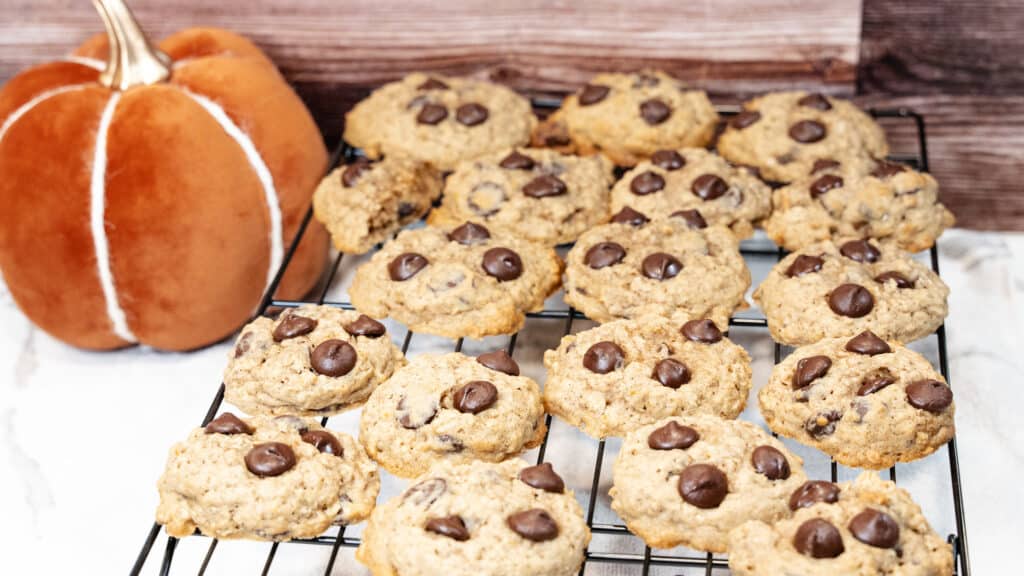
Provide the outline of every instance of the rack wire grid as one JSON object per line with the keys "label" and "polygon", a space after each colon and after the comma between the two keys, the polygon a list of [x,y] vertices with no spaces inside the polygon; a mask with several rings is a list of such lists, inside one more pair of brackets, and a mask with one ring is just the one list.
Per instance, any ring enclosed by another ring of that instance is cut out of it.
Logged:
{"label": "rack wire grid", "polygon": [[[607,506],[607,488],[601,482],[608,479],[609,446],[619,440],[592,440],[547,415],[548,432],[541,446],[524,455],[541,463],[551,452],[553,429],[559,434],[577,434],[567,455],[578,462],[580,441],[589,445],[594,457],[587,478],[565,478],[585,508],[585,518],[593,536],[578,574],[690,574],[728,574],[727,556],[679,548],[654,551],[630,532]],[[970,576],[970,570],[956,438],[947,443],[948,476],[937,480],[934,475],[945,476],[944,466],[930,467],[923,472],[934,484],[947,485],[952,513],[925,509],[926,516],[937,514],[948,519],[952,525],[947,539],[954,553],[954,576]],[[268,288],[255,316],[277,313],[282,309],[312,303],[353,309],[349,301],[329,298],[346,255],[337,253],[312,298],[295,302],[273,297],[312,218],[312,207],[307,212],[272,283]],[[923,116],[908,108],[870,109],[868,113],[883,123],[895,123],[889,130],[900,133],[913,150],[907,153],[890,155],[890,159],[928,172],[927,138]],[[340,550],[358,547],[360,527],[339,526],[316,538],[268,543],[260,574],[269,574],[282,544],[327,549],[327,554],[314,557],[324,562],[323,575],[333,575]],[[558,337],[570,334],[589,321],[582,315],[556,298],[561,305],[546,305],[544,310],[530,314],[522,331],[503,338],[504,348],[513,356],[522,334],[542,324],[560,323],[560,330],[547,330]],[[803,457],[808,476],[813,478],[814,463],[833,482],[856,473],[856,469],[845,469],[822,453],[783,438],[789,448]],[[765,272],[786,254],[765,238],[742,241],[740,250],[752,271],[758,268]],[[737,332],[752,330],[771,342],[775,365],[791,350],[769,340],[766,319],[755,311],[735,314],[729,321],[729,334],[735,341]],[[938,364],[941,374],[950,381],[945,326],[941,326],[932,336],[912,346]],[[161,535],[161,527],[155,522],[148,532],[130,574],[140,574]],[[208,542],[195,574],[205,575],[220,542],[197,533],[188,539]],[[158,572],[162,576],[170,574],[180,539],[167,536]],[[331,165],[357,158],[361,152],[341,142],[334,152]],[[204,427],[220,410],[225,387],[221,383],[201,423]],[[542,115],[558,107],[560,100],[552,98],[534,98],[533,107]],[[939,273],[939,251],[934,247],[916,257],[928,260],[934,272]],[[408,353],[415,334],[403,326],[391,324],[406,332],[401,342],[402,353]],[[739,106],[717,106],[723,118],[738,114]],[[447,343],[455,351],[462,351],[465,341],[461,338]],[[177,565],[174,573],[186,574],[194,571]],[[896,481],[897,470],[895,466],[888,470],[889,479]],[[560,470],[559,460],[549,459]],[[938,452],[928,460],[940,459]],[[899,464],[900,469],[914,464]]]}

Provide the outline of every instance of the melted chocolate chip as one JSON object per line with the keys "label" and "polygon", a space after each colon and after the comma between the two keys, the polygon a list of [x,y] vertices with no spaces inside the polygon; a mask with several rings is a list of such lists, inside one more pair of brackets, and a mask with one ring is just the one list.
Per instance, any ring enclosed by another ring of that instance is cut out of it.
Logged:
{"label": "melted chocolate chip", "polygon": [[716,199],[724,195],[729,190],[729,186],[723,179],[716,175],[712,174],[704,174],[697,177],[693,182],[691,186],[692,193],[703,200],[708,201]]}
{"label": "melted chocolate chip", "polygon": [[507,517],[506,522],[509,528],[522,537],[528,540],[539,542],[551,540],[557,537],[559,531],[557,523],[545,510],[535,508],[513,514]]}
{"label": "melted chocolate chip", "polygon": [[536,198],[541,198],[564,195],[568,190],[567,185],[560,179],[552,175],[545,174],[536,177],[522,187],[522,191],[526,196]]}
{"label": "melted chocolate chip", "polygon": [[672,113],[671,109],[666,103],[659,99],[654,98],[642,102],[639,107],[639,114],[648,125],[657,125],[667,120]]}
{"label": "melted chocolate chip", "polygon": [[316,328],[318,322],[314,319],[294,314],[287,314],[278,324],[275,328],[272,334],[273,340],[277,342],[308,334]]}
{"label": "melted chocolate chip", "polygon": [[371,164],[369,160],[365,158],[359,158],[349,165],[342,171],[341,180],[344,187],[349,188],[355,186],[357,182],[362,175],[371,169]]}
{"label": "melted chocolate chip", "polygon": [[798,100],[798,105],[824,111],[830,110],[832,106],[826,97],[819,93],[812,93],[803,97]]}
{"label": "melted chocolate chip", "polygon": [[915,286],[915,281],[909,278],[900,272],[892,271],[888,271],[879,275],[874,278],[876,282],[883,284],[890,281],[894,282],[899,289],[913,289]]}
{"label": "melted chocolate chip", "polygon": [[865,355],[872,356],[891,352],[891,348],[885,341],[881,339],[869,330],[865,330],[847,342],[845,349],[850,352]]}
{"label": "melted chocolate chip", "polygon": [[388,266],[388,270],[391,280],[396,281],[406,281],[414,276],[430,263],[425,256],[417,253],[403,253],[392,260]]}
{"label": "melted chocolate chip", "polygon": [[716,343],[723,339],[723,334],[711,319],[689,320],[682,326],[681,331],[684,336],[691,341],[708,344]]}
{"label": "melted chocolate chip", "polygon": [[641,270],[644,276],[651,279],[662,281],[676,277],[682,271],[683,265],[678,259],[671,255],[666,253],[659,252],[651,254],[644,258],[641,264]]}
{"label": "melted chocolate chip", "polygon": [[691,209],[687,210],[680,210],[672,213],[670,217],[683,219],[687,224],[690,229],[703,229],[707,227],[707,223],[699,211],[695,209]]}
{"label": "melted chocolate chip", "polygon": [[819,272],[824,264],[824,260],[820,257],[808,255],[799,255],[786,270],[785,274],[789,277],[798,277],[806,274]]}
{"label": "melted chocolate chip", "polygon": [[585,353],[582,362],[585,368],[597,374],[606,374],[616,370],[622,367],[625,361],[625,352],[616,344],[609,341],[602,341],[591,346]]}
{"label": "melted chocolate chip", "polygon": [[398,206],[397,213],[400,218],[404,218],[414,213],[416,209],[416,205],[411,203],[405,202],[400,202]]}
{"label": "melted chocolate chip", "polygon": [[591,269],[600,269],[617,264],[623,260],[626,254],[625,248],[619,244],[614,242],[601,242],[591,247],[586,253],[584,257],[585,262]]}
{"label": "melted chocolate chip", "polygon": [[686,163],[685,158],[674,150],[658,150],[651,157],[651,163],[667,171],[672,171],[683,167]]}
{"label": "melted chocolate chip", "polygon": [[486,218],[500,211],[504,202],[508,200],[505,188],[500,184],[490,181],[486,181],[475,185],[471,188],[467,203],[468,207],[475,213]]}
{"label": "melted chocolate chip", "polygon": [[908,168],[904,165],[885,161],[880,161],[872,171],[871,175],[878,178],[883,179],[891,177],[904,171]]}
{"label": "melted chocolate chip", "polygon": [[936,380],[921,380],[909,384],[906,389],[907,400],[913,407],[933,413],[940,413],[950,406],[953,400],[950,388],[946,385]]}
{"label": "melted chocolate chip", "polygon": [[310,355],[312,368],[318,373],[330,377],[338,377],[349,373],[355,366],[357,359],[356,349],[347,342],[336,339],[329,339],[316,346]]}
{"label": "melted chocolate chip", "polygon": [[436,416],[439,407],[436,401],[430,402],[422,406],[410,406],[406,398],[402,397],[396,405],[396,415],[401,425],[407,429],[416,429],[430,423]]}
{"label": "melted chocolate chip", "polygon": [[456,515],[451,516],[430,518],[426,523],[424,527],[426,531],[432,532],[461,542],[469,539],[470,535],[462,518]]}
{"label": "melted chocolate chip", "polygon": [[204,429],[206,434],[223,434],[227,435],[240,434],[252,435],[253,430],[249,425],[230,412],[225,412],[209,422]]}
{"label": "melted chocolate chip", "polygon": [[501,168],[513,170],[532,170],[536,164],[531,157],[517,151],[513,151],[500,161],[499,165]]}
{"label": "melted chocolate chip", "polygon": [[501,282],[514,280],[520,277],[523,271],[523,267],[521,259],[517,253],[509,249],[502,247],[495,247],[487,250],[484,254],[482,260],[482,266],[487,274],[497,279]]}
{"label": "melted chocolate chip", "polygon": [[339,457],[343,457],[343,448],[341,444],[334,435],[325,430],[308,430],[301,433],[301,440],[314,446],[319,452],[333,455]]}
{"label": "melted chocolate chip", "polygon": [[767,445],[757,446],[752,453],[751,458],[751,463],[756,472],[763,475],[770,480],[786,480],[790,475],[790,467],[788,461],[782,452],[775,448]]}
{"label": "melted chocolate chip", "polygon": [[430,77],[426,80],[417,87],[418,90],[444,90],[450,88],[447,84],[435,78]]}
{"label": "melted chocolate chip", "polygon": [[476,126],[486,121],[489,115],[488,109],[483,105],[476,103],[468,103],[459,106],[456,110],[456,120],[461,124],[468,127]]}
{"label": "melted chocolate chip", "polygon": [[845,551],[841,535],[837,528],[826,520],[819,518],[813,518],[801,523],[794,536],[793,543],[795,549],[802,554],[814,558],[836,558]]}
{"label": "melted chocolate chip", "polygon": [[831,174],[827,174],[818,178],[809,185],[809,192],[812,199],[815,199],[830,190],[842,187],[845,184],[842,178]]}
{"label": "melted chocolate chip", "polygon": [[247,469],[256,476],[263,477],[273,477],[283,474],[295,466],[296,460],[293,450],[287,445],[279,442],[270,442],[255,445],[246,455],[244,459]]}
{"label": "melted chocolate chip", "polygon": [[809,507],[819,502],[830,503],[834,503],[838,501],[840,490],[838,486],[832,482],[816,480],[806,482],[793,492],[789,499],[788,505],[791,510],[795,511],[801,508]]}
{"label": "melted chocolate chip", "polygon": [[614,215],[611,220],[612,222],[617,223],[628,224],[635,227],[643,225],[650,221],[648,217],[642,213],[635,210],[627,206]]}
{"label": "melted chocolate chip", "polygon": [[477,362],[482,365],[490,369],[513,376],[517,376],[521,373],[518,365],[504,349],[491,352],[485,353],[477,357]]}
{"label": "melted chocolate chip", "polygon": [[344,325],[344,330],[349,334],[355,336],[364,336],[370,338],[377,338],[386,334],[386,329],[384,325],[362,313],[354,322]]}
{"label": "melted chocolate chip", "polygon": [[589,106],[600,102],[606,98],[610,91],[610,87],[602,85],[592,84],[586,84],[578,96],[578,101],[581,106]]}
{"label": "melted chocolate chip", "polygon": [[690,381],[691,377],[690,371],[686,365],[679,361],[671,358],[667,358],[658,362],[655,366],[651,377],[667,387],[677,389]]}
{"label": "melted chocolate chip", "polygon": [[871,293],[864,287],[856,284],[848,283],[839,286],[832,291],[828,298],[828,304],[832,311],[840,315],[852,318],[859,318],[865,316],[871,312],[874,306],[874,299]]}
{"label": "melted chocolate chip", "polygon": [[796,123],[791,126],[788,132],[790,138],[800,143],[812,143],[820,141],[825,137],[827,132],[825,126],[817,121],[809,120],[804,120]]}
{"label": "melted chocolate chip", "polygon": [[741,130],[752,125],[761,119],[761,115],[759,111],[744,110],[733,116],[729,121],[729,126],[737,130]]}
{"label": "melted chocolate chip", "polygon": [[563,479],[554,471],[552,466],[548,461],[537,465],[523,468],[519,473],[519,479],[526,484],[534,488],[553,493],[563,493],[565,487]]}
{"label": "melted chocolate chip", "polygon": [[445,480],[441,478],[429,478],[418,483],[407,489],[402,496],[403,502],[408,501],[420,507],[427,508],[447,491],[447,484]]}
{"label": "melted chocolate chip", "polygon": [[475,380],[468,383],[459,388],[455,393],[453,397],[453,405],[459,412],[472,414],[476,414],[489,408],[496,402],[498,394],[498,390],[491,382],[479,380]]}
{"label": "melted chocolate chip", "polygon": [[436,125],[448,117],[448,110],[442,105],[431,103],[425,103],[422,107],[417,115],[416,119],[419,124],[430,125]]}
{"label": "melted chocolate chip", "polygon": [[896,378],[887,368],[881,368],[868,375],[862,380],[857,392],[857,396],[865,396],[876,392],[883,389],[896,382]]}
{"label": "melted chocolate chip", "polygon": [[253,336],[251,332],[245,332],[239,339],[234,349],[234,358],[238,358],[244,355],[250,350],[251,342]]}
{"label": "melted chocolate chip", "polygon": [[830,159],[817,159],[814,163],[810,172],[812,175],[820,171],[828,170],[832,169],[837,168],[841,165],[840,162]]}
{"label": "melted chocolate chip", "polygon": [[491,237],[488,229],[481,225],[470,222],[466,222],[451,231],[448,235],[449,239],[463,245],[474,245],[485,241]]}
{"label": "melted chocolate chip", "polygon": [[683,450],[687,449],[700,439],[699,433],[691,427],[680,424],[673,420],[651,432],[648,438],[648,446],[654,450],[672,450],[679,449]]}
{"label": "melted chocolate chip", "polygon": [[863,263],[875,263],[881,256],[879,249],[866,240],[852,240],[844,243],[840,248],[840,253],[844,256],[852,260]]}
{"label": "melted chocolate chip", "polygon": [[836,424],[843,416],[837,411],[822,412],[807,420],[804,424],[805,431],[814,438],[819,438],[830,435],[834,432]]}
{"label": "melted chocolate chip", "polygon": [[832,364],[830,357],[820,355],[803,358],[798,361],[796,369],[793,376],[792,383],[793,389],[800,389],[809,385],[818,379],[826,375]]}
{"label": "melted chocolate chip", "polygon": [[899,525],[893,517],[884,512],[869,508],[867,508],[851,519],[847,527],[853,536],[859,541],[874,547],[886,549],[895,547],[899,543],[900,533]]}
{"label": "melted chocolate chip", "polygon": [[715,466],[708,464],[693,464],[683,469],[680,475],[678,483],[678,492],[686,502],[699,508],[706,509],[717,508],[728,494],[728,482],[725,474]]}
{"label": "melted chocolate chip", "polygon": [[655,172],[649,171],[645,171],[632,179],[630,183],[630,189],[633,194],[642,196],[654,193],[662,190],[665,186],[665,182],[664,178]]}

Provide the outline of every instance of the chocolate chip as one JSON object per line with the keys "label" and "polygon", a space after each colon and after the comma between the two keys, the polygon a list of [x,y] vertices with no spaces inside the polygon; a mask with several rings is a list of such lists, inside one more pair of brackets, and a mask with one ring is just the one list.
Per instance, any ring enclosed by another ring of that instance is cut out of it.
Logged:
{"label": "chocolate chip", "polygon": [[803,275],[820,271],[824,263],[823,259],[819,257],[807,255],[799,255],[791,264],[785,272],[788,277],[798,277]]}
{"label": "chocolate chip", "polygon": [[617,223],[628,224],[635,227],[640,226],[650,221],[650,219],[644,214],[626,206],[613,216],[611,220],[612,222]]}
{"label": "chocolate chip", "polygon": [[651,171],[645,171],[632,179],[630,183],[630,189],[633,194],[642,196],[654,193],[662,190],[665,186],[665,181],[663,177],[656,173]]}
{"label": "chocolate chip", "polygon": [[757,446],[752,453],[751,458],[751,463],[757,473],[762,474],[770,480],[786,480],[790,475],[790,467],[788,461],[782,452],[775,448],[767,445]]}
{"label": "chocolate chip", "polygon": [[828,303],[834,313],[851,318],[860,318],[870,313],[874,306],[874,300],[872,294],[865,288],[857,284],[847,283],[837,287],[829,294]]}
{"label": "chocolate chip", "polygon": [[525,539],[537,542],[552,540],[557,536],[559,531],[557,523],[545,510],[535,508],[513,514],[507,517],[506,522],[509,528]]}
{"label": "chocolate chip", "polygon": [[854,240],[844,243],[840,248],[840,253],[844,256],[855,261],[863,263],[875,263],[881,256],[879,249],[866,240]]}
{"label": "chocolate chip", "polygon": [[791,510],[795,511],[801,508],[809,507],[819,502],[834,503],[838,501],[840,490],[838,486],[832,482],[816,480],[806,482],[793,492],[789,499],[788,505]]}
{"label": "chocolate chip", "polygon": [[396,405],[396,415],[401,425],[407,429],[416,429],[430,423],[435,417],[439,407],[437,401],[433,400],[424,404],[423,406],[410,406],[406,398],[402,397]]}
{"label": "chocolate chip", "polygon": [[564,195],[568,190],[567,185],[560,179],[553,175],[545,174],[536,177],[524,185],[522,188],[523,193],[528,197],[539,198]]}
{"label": "chocolate chip", "polygon": [[679,449],[683,450],[687,449],[700,439],[699,433],[691,427],[680,424],[673,420],[651,432],[648,437],[648,446],[654,450],[672,450]]}
{"label": "chocolate chip", "polygon": [[432,532],[461,542],[469,539],[470,535],[462,518],[457,515],[442,517],[437,517],[428,519],[424,527],[426,531]]}
{"label": "chocolate chip", "polygon": [[861,542],[877,548],[893,548],[899,543],[900,533],[899,525],[894,518],[886,513],[871,508],[867,508],[851,519],[847,527],[853,536]]}
{"label": "chocolate chip", "polygon": [[501,168],[513,170],[532,170],[536,164],[531,157],[514,150],[503,159],[500,161],[499,165]]}
{"label": "chocolate chip", "polygon": [[667,171],[672,171],[683,167],[686,163],[685,158],[674,150],[658,150],[651,157],[651,163]]}
{"label": "chocolate chip", "polygon": [[447,484],[445,480],[441,478],[429,478],[418,483],[408,488],[402,496],[402,502],[410,501],[415,505],[427,508],[447,491]]}
{"label": "chocolate chip", "polygon": [[892,271],[888,271],[879,275],[874,278],[876,282],[883,284],[889,281],[894,281],[898,289],[911,289],[915,287],[915,281],[909,278],[900,272]]}
{"label": "chocolate chip", "polygon": [[801,98],[797,101],[798,105],[824,111],[830,110],[832,106],[826,97],[819,93],[811,93]]}
{"label": "chocolate chip", "polygon": [[301,433],[301,440],[314,446],[319,452],[333,455],[339,457],[343,457],[343,448],[341,444],[334,435],[325,430],[308,430]]}
{"label": "chocolate chip", "polygon": [[520,277],[522,273],[523,267],[521,259],[517,253],[509,249],[502,247],[495,247],[487,250],[484,254],[482,260],[482,267],[489,275],[497,279],[501,282],[514,280]]}
{"label": "chocolate chip", "polygon": [[508,199],[505,189],[502,185],[494,182],[486,181],[477,184],[473,186],[467,199],[467,206],[475,213],[485,218],[497,213],[501,209],[501,205]]}
{"label": "chocolate chip", "polygon": [[832,189],[843,187],[844,183],[842,178],[831,174],[827,174],[818,178],[810,184],[809,189],[810,195],[813,200]]}
{"label": "chocolate chip", "polygon": [[519,479],[526,484],[534,488],[553,493],[563,493],[565,487],[563,479],[554,471],[552,466],[548,461],[537,465],[523,468],[519,473]]}
{"label": "chocolate chip", "polygon": [[803,358],[798,361],[797,366],[792,379],[792,389],[800,389],[809,385],[814,381],[826,375],[832,364],[830,357],[820,355]]}
{"label": "chocolate chip", "polygon": [[354,322],[344,325],[344,330],[349,334],[355,336],[365,336],[369,338],[378,338],[386,333],[386,329],[384,325],[362,313]]}
{"label": "chocolate chip", "polygon": [[672,213],[669,217],[678,218],[682,218],[687,224],[690,229],[703,229],[707,227],[707,223],[699,211],[695,209],[690,209],[688,210],[680,210]]}
{"label": "chocolate chip", "polygon": [[905,171],[907,167],[901,164],[884,161],[880,161],[872,171],[870,175],[881,179],[885,179]]}
{"label": "chocolate chip", "polygon": [[456,110],[456,119],[459,123],[469,127],[476,126],[486,121],[489,115],[488,109],[483,105],[476,103],[468,103],[459,106]]}
{"label": "chocolate chip", "polygon": [[459,412],[472,414],[476,414],[485,410],[490,407],[496,402],[498,394],[498,390],[491,382],[480,380],[476,380],[468,383],[459,388],[454,394],[453,399],[453,405]]}
{"label": "chocolate chip", "polygon": [[818,438],[830,435],[834,432],[837,422],[842,418],[842,414],[836,411],[822,412],[807,420],[804,424],[805,431],[814,438]]}
{"label": "chocolate chip", "polygon": [[341,180],[344,187],[349,188],[355,186],[360,177],[372,168],[369,160],[365,158],[359,158],[344,169],[341,175]]}
{"label": "chocolate chip", "polygon": [[606,374],[622,367],[625,361],[625,353],[617,344],[607,341],[602,341],[591,346],[585,353],[582,361],[585,368],[597,374]]}
{"label": "chocolate chip", "polygon": [[811,169],[810,174],[814,174],[820,171],[829,170],[837,168],[841,165],[840,162],[830,159],[816,159]]}
{"label": "chocolate chip", "polygon": [[293,450],[286,444],[275,442],[256,444],[246,455],[244,459],[247,469],[256,476],[263,477],[273,477],[281,475],[295,466],[296,460]]}
{"label": "chocolate chip", "polygon": [[435,78],[430,77],[426,80],[417,87],[418,90],[444,90],[450,88],[447,84]]}
{"label": "chocolate chip", "polygon": [[913,407],[933,413],[940,413],[951,405],[953,399],[950,388],[938,380],[921,380],[909,384],[906,389],[907,400]]}
{"label": "chocolate chip", "polygon": [[645,101],[640,104],[639,109],[640,114],[644,121],[649,125],[657,125],[668,119],[672,112],[671,108],[662,100],[654,98]]}
{"label": "chocolate chip", "polygon": [[601,242],[591,247],[586,253],[584,257],[585,262],[591,269],[599,269],[614,265],[622,261],[626,254],[624,247],[617,243],[613,242]]}
{"label": "chocolate chip", "polygon": [[826,135],[826,127],[817,121],[809,120],[804,120],[796,123],[791,126],[788,132],[790,138],[800,143],[813,143],[822,140]]}
{"label": "chocolate chip", "polygon": [[712,174],[704,174],[697,177],[693,182],[691,186],[691,190],[693,194],[705,201],[714,200],[724,195],[729,190],[729,186],[723,179],[716,175]]}
{"label": "chocolate chip", "polygon": [[890,346],[883,340],[869,330],[865,330],[847,342],[845,349],[850,352],[871,356],[891,352]]}
{"label": "chocolate chip", "polygon": [[330,377],[338,377],[349,373],[355,366],[357,359],[357,354],[355,348],[347,342],[336,339],[329,339],[316,346],[310,355],[312,368],[318,373]]}
{"label": "chocolate chip", "polygon": [[448,235],[449,239],[463,245],[474,245],[485,241],[491,237],[489,231],[486,227],[470,222],[466,222],[451,231]]}
{"label": "chocolate chip", "polygon": [[245,332],[239,339],[234,349],[234,358],[238,358],[247,353],[250,349],[251,341],[253,337],[252,332]]}
{"label": "chocolate chip", "polygon": [[723,339],[723,334],[711,319],[701,319],[686,322],[681,329],[682,334],[688,339],[695,342],[710,344],[716,343]]}
{"label": "chocolate chip", "polygon": [[294,314],[288,313],[278,324],[273,331],[272,335],[274,342],[279,342],[307,334],[313,331],[317,325],[317,320]]}
{"label": "chocolate chip", "polygon": [[482,365],[493,370],[517,377],[520,373],[519,366],[509,355],[504,349],[492,352],[484,353],[477,357],[477,362]]}
{"label": "chocolate chip", "polygon": [[706,509],[717,508],[725,498],[728,493],[728,482],[725,474],[713,465],[707,464],[692,464],[681,471],[678,483],[678,492],[686,502],[699,508]]}
{"label": "chocolate chip", "polygon": [[688,367],[683,363],[671,358],[667,358],[658,362],[655,366],[651,377],[667,387],[677,389],[690,381],[691,377]]}
{"label": "chocolate chip", "polygon": [[644,276],[651,279],[662,281],[670,279],[678,275],[681,271],[683,267],[682,263],[670,254],[659,252],[646,256],[641,263],[641,269]]}
{"label": "chocolate chip", "polygon": [[427,258],[420,254],[416,253],[403,253],[392,260],[388,266],[388,270],[391,280],[396,281],[406,281],[414,276],[429,264]]}
{"label": "chocolate chip", "polygon": [[578,103],[583,106],[589,106],[598,103],[606,98],[610,91],[610,87],[602,85],[592,84],[586,84],[578,96]]}
{"label": "chocolate chip", "polygon": [[750,126],[760,120],[761,116],[760,112],[751,110],[744,110],[733,116],[729,121],[729,126],[735,129],[740,130]]}
{"label": "chocolate chip", "polygon": [[896,378],[887,368],[881,368],[864,377],[857,392],[857,396],[865,396],[876,392],[896,382]]}
{"label": "chocolate chip", "polygon": [[425,103],[417,115],[416,119],[418,123],[428,125],[435,125],[441,122],[448,116],[448,112],[445,106],[433,103]]}
{"label": "chocolate chip", "polygon": [[206,434],[223,434],[227,435],[240,434],[252,435],[253,430],[249,425],[230,412],[225,412],[209,422],[204,429]]}
{"label": "chocolate chip", "polygon": [[837,528],[826,520],[819,518],[813,518],[801,523],[794,536],[793,543],[796,550],[802,554],[814,558],[836,558],[845,551],[841,535]]}
{"label": "chocolate chip", "polygon": [[412,214],[416,209],[416,205],[411,203],[405,202],[400,202],[397,211],[399,218],[404,218]]}

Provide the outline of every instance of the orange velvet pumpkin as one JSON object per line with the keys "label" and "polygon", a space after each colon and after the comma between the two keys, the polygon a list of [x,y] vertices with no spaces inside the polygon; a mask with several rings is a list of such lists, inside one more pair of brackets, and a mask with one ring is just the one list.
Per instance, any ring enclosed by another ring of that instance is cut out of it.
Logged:
{"label": "orange velvet pumpkin", "polygon": [[[123,9],[121,22],[106,21],[109,33],[89,40],[66,61],[43,64],[18,74],[0,92],[0,269],[15,300],[28,317],[48,333],[75,346],[96,349],[118,348],[137,342],[168,350],[194,349],[226,337],[252,314],[300,223],[328,160],[319,132],[307,110],[270,61],[253,43],[235,34],[217,29],[187,29],[164,40],[157,51],[143,40],[151,65],[167,69],[163,78],[115,82],[101,76],[101,72],[133,65],[123,54],[133,30],[144,39],[122,1],[97,3]],[[326,253],[326,234],[317,226],[307,234],[277,295],[286,298],[301,297],[320,276]]]}

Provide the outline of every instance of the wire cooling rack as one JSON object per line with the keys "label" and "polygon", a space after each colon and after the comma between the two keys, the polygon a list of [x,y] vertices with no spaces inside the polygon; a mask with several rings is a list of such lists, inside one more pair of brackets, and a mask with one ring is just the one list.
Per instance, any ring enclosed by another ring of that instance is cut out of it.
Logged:
{"label": "wire cooling rack", "polygon": [[[525,454],[527,458],[552,461],[558,471],[563,471],[565,458],[579,464],[587,450],[594,456],[584,467],[588,473],[565,478],[585,509],[585,519],[593,534],[580,574],[638,575],[659,574],[728,575],[727,557],[680,548],[654,551],[632,535],[608,507],[607,496],[609,453],[617,449],[618,440],[592,440],[547,415],[548,432],[541,447]],[[950,528],[947,540],[953,547],[955,576],[970,576],[961,482],[955,437],[946,447],[948,472],[934,462],[944,457],[938,452],[927,459],[929,467],[911,471],[946,492],[944,510],[923,509],[927,516],[947,518]],[[352,309],[346,298],[331,298],[341,280],[343,264],[358,258],[337,253],[313,299],[286,302],[273,296],[312,217],[312,208],[307,212],[277,274],[259,306],[257,315],[273,314],[285,308],[314,303]],[[327,554],[310,555],[310,562],[323,561],[323,570],[309,571],[330,576],[336,572],[347,574],[360,569],[338,563],[339,550],[359,546],[361,527],[334,527],[318,538],[293,540],[286,543],[267,543],[261,574],[270,574],[282,546],[326,549]],[[553,297],[541,312],[531,313],[520,333],[498,339],[488,337],[486,349],[504,348],[514,356],[517,346],[530,331],[544,330],[547,334],[566,335],[593,325],[581,314]],[[901,134],[911,151],[893,155],[889,158],[927,172],[928,160],[925,124],[922,115],[905,108],[868,110],[891,133]],[[188,566],[174,563],[181,539],[167,536],[159,566],[159,575],[180,574],[206,574],[220,542],[197,534],[187,539],[193,545],[206,547],[205,553],[191,554],[200,564]],[[832,481],[851,478],[857,471],[843,468],[821,453],[784,439],[790,449],[803,457],[808,477],[828,477]],[[786,254],[764,238],[743,242],[740,249],[751,270],[766,270]],[[749,330],[757,340],[769,339],[765,318],[757,312],[740,312],[730,319],[729,335],[749,348],[755,340],[738,334]],[[930,337],[913,345],[935,363],[948,382],[949,378],[945,326]],[[161,537],[161,527],[154,522],[129,574],[140,574]],[[220,410],[225,388],[221,383],[201,424],[205,426]],[[404,354],[409,352],[416,334],[399,325],[388,324],[390,333],[406,331],[400,345]],[[332,164],[357,157],[359,152],[342,142],[335,152]],[[558,99],[534,99],[534,107],[542,114],[558,106]],[[934,272],[939,273],[938,248],[934,247],[916,257],[928,259]],[[778,363],[790,350],[772,341],[774,363]],[[450,348],[460,352],[468,341],[461,338],[447,343]],[[720,106],[718,112],[727,117],[736,114],[740,108]],[[554,448],[558,434],[571,439],[559,451]],[[896,482],[897,466],[888,471],[889,478]],[[916,464],[898,465],[901,469]],[[233,567],[230,574],[241,573]]]}

